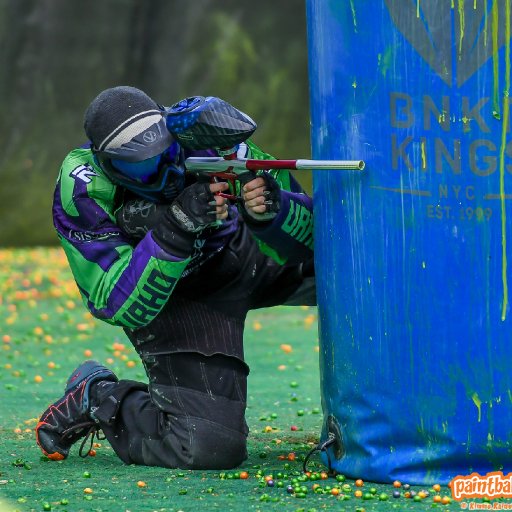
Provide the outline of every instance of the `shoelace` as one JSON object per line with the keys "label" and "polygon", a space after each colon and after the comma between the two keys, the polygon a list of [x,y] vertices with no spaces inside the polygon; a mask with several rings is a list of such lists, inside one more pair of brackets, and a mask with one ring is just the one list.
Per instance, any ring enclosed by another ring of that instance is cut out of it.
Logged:
{"label": "shoelace", "polygon": [[[94,439],[100,440],[104,440],[106,437],[103,435],[99,436],[100,428],[96,423],[86,422],[82,422],[84,423],[79,423],[67,429],[62,433],[61,440],[64,440],[72,435],[78,431],[87,427],[89,427],[82,442],[80,446],[79,453],[80,458],[86,458],[89,454],[94,444]],[[89,441],[89,447],[84,453],[84,448]]]}

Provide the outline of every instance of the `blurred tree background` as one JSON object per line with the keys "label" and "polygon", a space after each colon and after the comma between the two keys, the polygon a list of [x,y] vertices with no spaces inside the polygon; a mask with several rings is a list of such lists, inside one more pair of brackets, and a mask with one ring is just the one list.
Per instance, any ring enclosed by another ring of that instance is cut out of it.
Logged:
{"label": "blurred tree background", "polygon": [[265,150],[281,158],[310,157],[306,25],[304,0],[260,0],[256,2],[244,0],[0,0],[0,137],[2,150],[0,154],[0,246],[52,245],[58,243],[51,221],[51,205],[54,186],[61,162],[67,152],[85,141],[82,122],[84,109],[101,90],[116,85],[132,85],[143,89],[159,103],[169,105],[184,97],[194,95],[219,96],[246,112],[259,124],[253,139]]}

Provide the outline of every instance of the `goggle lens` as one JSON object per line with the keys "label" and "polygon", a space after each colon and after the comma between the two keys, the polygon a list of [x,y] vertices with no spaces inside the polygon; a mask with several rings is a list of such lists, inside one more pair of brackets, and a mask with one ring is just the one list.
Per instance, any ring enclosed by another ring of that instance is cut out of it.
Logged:
{"label": "goggle lens", "polygon": [[155,175],[158,171],[159,166],[162,154],[160,154],[145,160],[137,162],[129,162],[118,159],[112,159],[111,162],[114,167],[124,175],[130,178],[145,182]]}
{"label": "goggle lens", "polygon": [[111,162],[114,167],[125,176],[145,183],[149,183],[159,170],[163,158],[165,162],[170,163],[177,164],[179,159],[180,149],[179,144],[175,142],[161,154],[160,154],[145,160],[137,162],[129,162],[119,159],[111,159]]}

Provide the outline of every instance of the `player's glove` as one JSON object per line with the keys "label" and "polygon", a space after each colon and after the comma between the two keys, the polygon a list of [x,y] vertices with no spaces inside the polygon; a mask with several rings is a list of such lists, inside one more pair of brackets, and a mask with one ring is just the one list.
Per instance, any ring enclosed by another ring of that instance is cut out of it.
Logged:
{"label": "player's glove", "polygon": [[206,229],[219,226],[222,222],[217,219],[216,201],[208,183],[196,183],[186,188],[178,196],[171,205],[156,204],[146,200],[139,199],[126,202],[116,215],[117,222],[121,229],[132,238],[139,239],[143,238],[148,231],[152,230],[153,239],[167,252],[176,256],[185,258],[190,256],[194,242],[198,234]]}
{"label": "player's glove", "polygon": [[[280,210],[280,187],[277,181],[267,172],[264,172],[256,176],[263,179],[265,183],[265,189],[264,193],[265,198],[264,203],[266,207],[266,211],[261,213],[254,212],[251,208],[246,205],[246,201],[244,201],[241,210],[242,215],[249,224],[262,223],[270,221],[275,218]],[[242,187],[249,182],[255,179],[254,173],[247,172],[239,176]]]}
{"label": "player's glove", "polygon": [[217,227],[222,223],[217,218],[217,205],[214,194],[210,189],[209,183],[199,182],[188,187],[174,200],[169,209],[169,213],[182,230],[191,233],[199,233],[208,228]]}
{"label": "player's glove", "polygon": [[144,199],[136,199],[128,201],[117,211],[116,216],[117,223],[124,233],[135,239],[142,239],[148,231],[155,228],[163,222],[164,222],[166,211],[170,206],[163,204],[157,204]]}
{"label": "player's glove", "polygon": [[169,213],[170,206],[165,204],[157,204],[147,200],[141,199],[127,201],[116,213],[116,219],[118,225],[124,233],[134,240],[139,241],[151,230],[153,239],[167,253],[180,258],[187,258],[191,254],[195,238],[194,234],[184,232]]}

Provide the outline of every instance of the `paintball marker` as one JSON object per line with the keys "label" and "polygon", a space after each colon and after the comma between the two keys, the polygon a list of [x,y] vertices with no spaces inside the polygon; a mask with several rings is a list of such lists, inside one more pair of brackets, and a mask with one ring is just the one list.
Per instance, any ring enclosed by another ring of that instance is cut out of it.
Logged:
{"label": "paintball marker", "polygon": [[[221,157],[190,157],[185,160],[185,166],[188,172],[191,172],[200,177],[208,176],[213,180],[220,179],[227,180],[234,190],[234,182],[240,179],[242,175],[253,174],[259,170],[281,169],[296,170],[313,170],[317,169],[330,170],[349,170],[362,171],[365,166],[364,161],[360,160],[353,161],[345,160],[309,160],[305,159],[291,160],[237,159],[232,159]],[[235,200],[237,198],[230,194],[219,194],[229,199]]]}
{"label": "paintball marker", "polygon": [[220,172],[228,172],[238,176],[249,171],[276,169],[301,170],[327,169],[354,170],[362,171],[365,166],[364,161],[360,160],[351,161],[347,160],[309,160],[305,159],[291,160],[275,160],[243,159],[226,159],[222,157],[190,157],[185,160],[185,166],[187,170],[199,174],[215,175]]}
{"label": "paintball marker", "polygon": [[[238,145],[246,140],[253,134],[257,127],[256,123],[248,116],[220,98],[212,97],[193,96],[184,99],[165,110],[167,127],[182,147],[194,150],[210,148],[226,148],[218,151],[221,157],[190,157],[185,160],[186,169],[200,177],[209,177],[213,180],[222,179],[229,181],[234,190],[235,180],[248,181],[252,178],[253,173],[259,170],[284,169],[293,170],[336,169],[362,171],[365,166],[364,161],[326,160],[280,160],[236,159]],[[219,194],[230,199],[237,199],[231,194]]]}

